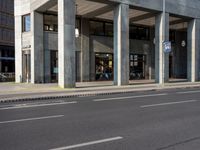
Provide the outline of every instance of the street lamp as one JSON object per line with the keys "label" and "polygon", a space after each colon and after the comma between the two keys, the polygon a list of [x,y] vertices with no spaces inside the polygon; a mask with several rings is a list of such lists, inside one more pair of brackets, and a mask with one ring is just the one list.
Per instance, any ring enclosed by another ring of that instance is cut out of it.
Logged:
{"label": "street lamp", "polygon": [[75,37],[78,38],[79,36],[79,29],[77,28],[75,28]]}
{"label": "street lamp", "polygon": [[76,8],[75,21],[75,37],[78,38],[79,36],[79,31],[76,18],[77,13],[78,9],[78,5],[76,3]]}

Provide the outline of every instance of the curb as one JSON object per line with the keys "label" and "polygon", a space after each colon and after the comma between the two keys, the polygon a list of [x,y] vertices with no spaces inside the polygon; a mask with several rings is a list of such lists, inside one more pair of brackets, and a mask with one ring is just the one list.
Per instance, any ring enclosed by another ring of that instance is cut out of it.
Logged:
{"label": "curb", "polygon": [[31,98],[31,97],[20,98],[12,99],[4,99],[0,100],[0,103],[7,103],[20,102],[27,101],[42,100],[40,101],[45,100],[52,100],[57,99],[72,98],[82,97],[95,96],[108,95],[117,94],[121,94],[134,92],[141,91],[154,91],[157,89],[148,89],[144,90],[144,89],[142,90],[136,90],[126,91],[128,90],[124,91],[117,91],[107,92],[91,93],[75,94],[70,95],[56,96],[44,96]]}
{"label": "curb", "polygon": [[28,101],[32,101],[39,100],[37,101],[48,100],[62,99],[67,98],[74,98],[81,97],[96,96],[118,94],[122,94],[135,92],[150,91],[164,90],[171,89],[183,89],[196,88],[200,87],[200,85],[196,85],[198,84],[194,85],[189,85],[184,87],[180,86],[173,86],[157,87],[149,88],[151,87],[146,88],[132,89],[130,91],[130,89],[114,91],[91,92],[90,93],[86,92],[77,94],[72,94],[56,96],[45,96],[31,97],[11,98],[7,98],[0,100],[0,104],[6,103],[21,102]]}

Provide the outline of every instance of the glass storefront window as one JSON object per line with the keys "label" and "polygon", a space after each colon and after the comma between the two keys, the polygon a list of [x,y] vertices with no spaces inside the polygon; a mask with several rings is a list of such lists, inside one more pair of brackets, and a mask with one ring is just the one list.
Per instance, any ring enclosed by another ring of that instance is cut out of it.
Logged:
{"label": "glass storefront window", "polygon": [[113,24],[111,23],[105,23],[105,35],[108,36],[112,37],[113,35]]}
{"label": "glass storefront window", "polygon": [[95,54],[96,70],[96,80],[98,81],[113,80],[113,54],[95,53],[97,54]]}
{"label": "glass storefront window", "polygon": [[[101,21],[90,21],[90,35],[100,36],[104,36],[113,37],[114,33],[113,30],[114,26],[113,28],[113,23],[109,22]],[[150,31],[149,27],[143,27],[132,25],[130,25],[129,30],[129,35],[130,39],[145,40],[149,40],[150,38]]]}
{"label": "glass storefront window", "polygon": [[104,32],[104,23],[102,22],[94,21],[90,21],[90,33],[91,35],[104,36],[105,35]]}
{"label": "glass storefront window", "polygon": [[129,38],[132,39],[137,39],[138,38],[137,35],[138,37],[137,31],[137,27],[133,26],[130,26],[129,31],[129,35],[130,33]]}
{"label": "glass storefront window", "polygon": [[129,34],[130,39],[145,40],[149,40],[150,36],[150,31],[148,30],[151,30],[147,27],[142,27],[134,26],[130,26],[130,32],[129,30],[130,36]]}
{"label": "glass storefront window", "polygon": [[[44,14],[44,31],[49,31],[58,32],[58,17],[57,15],[49,14]],[[81,28],[81,23],[80,18],[76,18],[75,27],[79,29],[79,33]]]}
{"label": "glass storefront window", "polygon": [[29,32],[31,29],[31,24],[30,15],[24,15],[26,16],[22,16],[23,27],[22,25],[23,28],[22,31],[25,32]]}
{"label": "glass storefront window", "polygon": [[148,40],[149,39],[149,35],[148,30],[147,28],[142,28],[140,27],[138,28],[139,32],[138,30],[139,36],[139,38],[142,40]]}
{"label": "glass storefront window", "polygon": [[75,28],[79,29],[80,32],[81,26],[81,22],[80,18],[76,18],[75,27]]}
{"label": "glass storefront window", "polygon": [[51,82],[53,83],[58,82],[58,51],[53,51],[53,49],[50,53],[51,61]]}
{"label": "glass storefront window", "polygon": [[47,31],[49,31],[50,26],[45,24],[44,26],[44,30]]}
{"label": "glass storefront window", "polygon": [[52,31],[57,32],[58,30],[58,26],[57,23],[58,25],[58,20],[57,15],[44,14],[44,31]]}
{"label": "glass storefront window", "polygon": [[169,40],[173,43],[175,43],[175,31],[174,30],[170,30],[169,35]]}
{"label": "glass storefront window", "polygon": [[129,63],[130,67],[130,80],[134,80],[143,79],[145,78],[145,66],[146,56],[142,54],[130,54],[130,65]]}

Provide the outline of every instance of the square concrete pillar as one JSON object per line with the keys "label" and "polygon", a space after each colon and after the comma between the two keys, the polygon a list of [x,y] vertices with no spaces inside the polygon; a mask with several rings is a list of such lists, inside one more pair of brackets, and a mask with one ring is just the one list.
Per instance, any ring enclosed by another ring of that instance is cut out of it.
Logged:
{"label": "square concrete pillar", "polygon": [[167,13],[161,13],[156,16],[155,33],[155,77],[156,83],[163,84],[165,83],[163,82],[168,82],[169,78],[169,53],[164,53],[163,48],[163,42],[165,41],[169,41],[169,14]]}
{"label": "square concrete pillar", "polygon": [[15,17],[15,79],[16,83],[18,83],[22,82],[22,16],[18,15],[16,16]]}
{"label": "square concrete pillar", "polygon": [[128,85],[129,83],[129,5],[123,4],[118,4],[114,10],[114,84],[119,86],[124,85]]}
{"label": "square concrete pillar", "polygon": [[31,13],[31,25],[32,39],[31,56],[31,83],[44,83],[44,54],[43,37],[43,14],[39,13],[35,11]]}
{"label": "square concrete pillar", "polygon": [[190,21],[189,20],[187,34],[188,34],[187,37],[188,38],[187,41],[188,44],[187,45],[187,77],[189,82],[194,82],[199,80],[199,61],[200,43],[200,19],[194,19]]}
{"label": "square concrete pillar", "polygon": [[87,19],[82,18],[81,21],[81,30],[82,28],[81,33],[81,82],[85,82],[90,81],[90,48],[89,43],[90,45],[89,40],[89,20]]}
{"label": "square concrete pillar", "polygon": [[2,71],[2,62],[1,58],[2,56],[2,52],[0,48],[0,74]]}
{"label": "square concrete pillar", "polygon": [[75,0],[58,0],[58,64],[59,76],[58,83],[60,87],[65,88],[74,88],[75,86],[75,67],[76,69],[75,60]]}

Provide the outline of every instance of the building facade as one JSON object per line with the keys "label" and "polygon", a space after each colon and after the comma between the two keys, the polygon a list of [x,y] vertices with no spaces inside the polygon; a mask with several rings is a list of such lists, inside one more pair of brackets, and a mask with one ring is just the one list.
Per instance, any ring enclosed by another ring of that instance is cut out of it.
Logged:
{"label": "building facade", "polygon": [[[15,70],[14,51],[14,4],[13,0],[1,0],[0,3],[0,73],[5,75],[6,74],[10,74],[14,75]],[[0,81],[2,78],[2,76],[0,76]],[[6,77],[10,77],[8,76],[6,75]]]}
{"label": "building facade", "polygon": [[[15,0],[15,30],[16,82],[46,83],[57,82],[63,88],[75,87],[76,82],[98,81],[109,80],[113,81],[115,85],[128,85],[130,80],[137,80],[142,79],[151,80],[155,80],[156,83],[161,84],[168,82],[170,78],[182,78],[186,79],[190,82],[195,82],[199,80],[200,75],[199,71],[200,25],[198,6],[200,6],[200,1],[194,0],[184,2],[180,0],[176,1],[166,0],[127,0],[123,2],[120,0],[45,0],[40,1],[34,0]],[[164,42],[171,41],[171,52],[164,52]]]}

